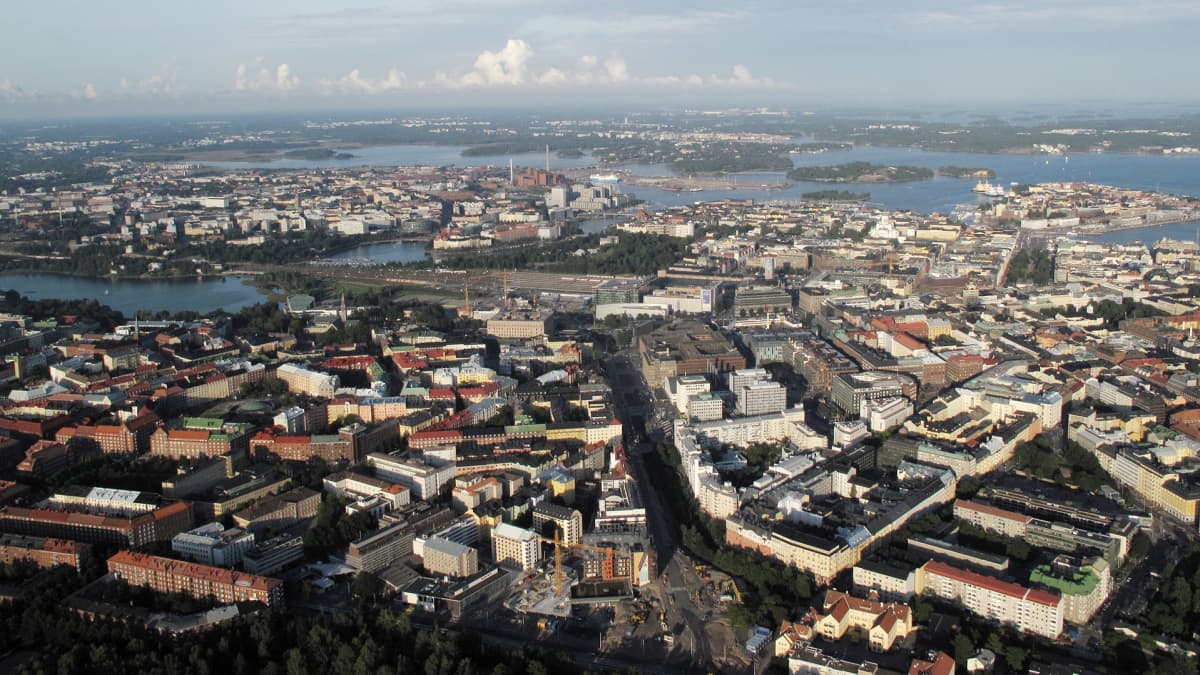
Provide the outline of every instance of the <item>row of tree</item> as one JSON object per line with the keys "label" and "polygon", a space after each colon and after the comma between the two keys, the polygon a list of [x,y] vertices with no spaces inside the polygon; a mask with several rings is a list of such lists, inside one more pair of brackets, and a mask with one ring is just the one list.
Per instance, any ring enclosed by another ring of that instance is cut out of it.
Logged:
{"label": "row of tree", "polygon": [[0,605],[0,653],[22,652],[12,672],[32,675],[135,672],[158,673],[305,675],[312,672],[344,675],[423,673],[427,675],[507,675],[519,673],[545,674],[576,671],[571,655],[543,650],[517,650],[487,646],[479,635],[448,633],[414,625],[405,615],[359,603],[351,612],[314,616],[293,612],[261,612],[220,624],[212,630],[178,637],[156,633],[137,625],[105,620],[90,621],[62,608],[60,602],[84,583],[72,569],[59,568],[65,571],[22,599]]}

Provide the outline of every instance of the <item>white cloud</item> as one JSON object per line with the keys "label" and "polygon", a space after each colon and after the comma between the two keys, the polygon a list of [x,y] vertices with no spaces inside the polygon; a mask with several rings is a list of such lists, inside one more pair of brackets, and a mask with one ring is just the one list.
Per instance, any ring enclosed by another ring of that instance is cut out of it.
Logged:
{"label": "white cloud", "polygon": [[[143,79],[139,80],[137,84],[137,92],[153,96],[172,96],[179,93],[178,76],[179,69],[173,58],[166,63],[156,72]],[[122,77],[121,86],[123,90],[128,88],[128,81]]]}
{"label": "white cloud", "polygon": [[[766,78],[756,78],[745,65],[732,66],[731,76],[690,74],[676,75],[635,75],[623,58],[612,56],[602,60],[595,55],[584,55],[575,58],[573,67],[549,65],[535,68],[535,49],[523,39],[511,38],[498,51],[485,50],[478,54],[470,68],[450,72],[438,71],[429,79],[410,78],[401,68],[393,67],[382,77],[374,78],[357,68],[336,79],[318,79],[310,89],[322,95],[374,95],[411,89],[562,88],[589,86],[627,87],[778,87],[778,83]],[[289,91],[299,87],[299,79],[291,75],[286,64],[279,65],[273,73],[260,59],[257,72],[243,64],[237,65],[234,87],[235,91],[250,92]]]}
{"label": "white cloud", "polygon": [[245,64],[238,64],[235,70],[234,90],[242,92],[257,91],[266,91],[285,92],[297,90],[300,85],[300,78],[291,73],[290,66],[286,63],[278,64],[273,71],[262,63],[260,59],[258,72],[251,79],[249,70]]}
{"label": "white cloud", "polygon": [[532,63],[535,52],[526,41],[518,39],[509,39],[503,49],[496,52],[484,51],[477,57],[472,70],[455,75],[439,72],[430,80],[417,82],[416,86],[424,88],[445,88],[515,86],[565,87],[576,86],[654,86],[687,87],[713,86],[722,87],[778,87],[779,84],[768,78],[755,78],[747,66],[740,64],[733,66],[731,76],[689,74],[657,76],[643,76],[632,74],[625,59],[615,56],[607,58],[602,62],[594,55],[585,55],[577,58],[574,70],[552,66],[540,71],[533,70]]}
{"label": "white cloud", "polygon": [[528,63],[534,54],[533,49],[523,40],[510,38],[499,52],[483,51],[476,59],[473,70],[462,77],[460,83],[465,86],[510,85],[518,85],[526,83]]}
{"label": "white cloud", "polygon": [[359,69],[354,69],[340,79],[335,81],[323,80],[318,82],[318,89],[325,93],[377,94],[405,89],[409,83],[407,75],[397,68],[391,68],[384,78],[378,79],[365,78]]}
{"label": "white cloud", "polygon": [[608,80],[614,83],[621,83],[627,81],[629,78],[627,66],[624,60],[619,58],[611,58],[605,61],[605,69]]}
{"label": "white cloud", "polygon": [[0,80],[0,98],[11,101],[35,97],[37,93],[29,91],[7,79]]}

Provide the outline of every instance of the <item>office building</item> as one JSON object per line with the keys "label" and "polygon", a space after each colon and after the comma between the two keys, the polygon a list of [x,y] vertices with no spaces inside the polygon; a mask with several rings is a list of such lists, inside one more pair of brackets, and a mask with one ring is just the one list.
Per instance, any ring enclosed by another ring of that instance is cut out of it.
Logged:
{"label": "office building", "polygon": [[321,500],[320,493],[304,486],[300,486],[279,494],[268,497],[233,515],[234,522],[240,527],[259,532],[268,529],[279,530],[316,516]]}
{"label": "office building", "polygon": [[759,380],[741,385],[734,392],[736,399],[736,412],[740,415],[748,417],[781,412],[787,408],[787,393],[785,388],[778,382]]}
{"label": "office building", "polygon": [[711,386],[706,376],[701,374],[694,375],[684,375],[666,378],[665,383],[665,389],[679,414],[688,414],[689,402],[692,396],[710,392]]}
{"label": "office building", "polygon": [[348,565],[363,572],[377,572],[412,554],[414,535],[412,526],[406,522],[398,522],[368,533],[350,544],[347,551],[346,560]]}
{"label": "office building", "polygon": [[542,337],[553,333],[554,323],[554,313],[548,310],[530,310],[509,310],[487,321],[486,328],[487,334],[502,339],[525,339]]}
{"label": "office building", "polygon": [[244,556],[243,565],[246,570],[254,574],[263,575],[271,574],[303,559],[304,555],[303,537],[295,535],[284,534],[259,543],[248,550]]}
{"label": "office building", "polygon": [[254,546],[255,538],[253,533],[237,528],[226,529],[220,522],[212,522],[174,536],[171,541],[171,548],[183,558],[206,565],[221,567],[232,567],[240,563],[246,552]]}
{"label": "office building", "polygon": [[902,424],[908,418],[913,414],[914,408],[913,404],[908,398],[897,397],[863,400],[859,413],[860,418],[866,421],[871,432],[882,432]]}
{"label": "office building", "polygon": [[407,487],[369,476],[347,471],[330,474],[323,479],[324,491],[345,500],[356,502],[377,497],[385,502],[390,510],[394,510],[410,503],[410,491]]}
{"label": "office building", "polygon": [[737,287],[734,292],[733,310],[735,318],[743,318],[759,316],[768,316],[790,312],[793,307],[793,297],[787,290],[776,287],[753,286]]}
{"label": "office building", "polygon": [[697,422],[704,422],[720,420],[724,418],[724,401],[719,395],[712,393],[702,393],[693,395],[688,398],[685,414],[689,420]]}
{"label": "office building", "polygon": [[850,415],[859,415],[863,401],[896,397],[916,398],[918,385],[914,378],[906,374],[882,371],[869,371],[871,372],[841,373],[832,379],[831,396],[833,403]]}
{"label": "office building", "polygon": [[372,453],[367,456],[367,465],[373,469],[377,478],[393,482],[408,487],[415,501],[424,501],[441,494],[454,478],[455,472],[454,464],[414,458],[405,458],[379,453]]}
{"label": "office building", "polygon": [[643,375],[651,387],[661,387],[665,378],[681,375],[701,375],[722,373],[747,367],[745,358],[724,335],[705,324],[695,321],[681,321],[637,337]]}

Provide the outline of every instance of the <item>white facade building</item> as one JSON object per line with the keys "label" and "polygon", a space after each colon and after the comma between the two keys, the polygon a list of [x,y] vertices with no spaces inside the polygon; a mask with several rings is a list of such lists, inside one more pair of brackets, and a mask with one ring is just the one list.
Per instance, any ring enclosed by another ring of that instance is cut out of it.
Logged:
{"label": "white facade building", "polygon": [[435,463],[424,462],[419,459],[397,457],[380,453],[370,453],[367,457],[367,465],[371,467],[378,478],[403,485],[411,491],[412,498],[419,501],[427,500],[442,493],[444,487],[451,483],[455,475],[455,465],[451,463]]}
{"label": "white facade building", "polygon": [[231,567],[241,563],[245,553],[255,545],[255,537],[253,533],[237,528],[227,529],[218,522],[212,522],[186,532],[179,533],[172,538],[171,549],[182,557],[206,565],[221,567]]}
{"label": "white facade building", "polygon": [[901,424],[913,414],[914,408],[912,402],[904,397],[893,397],[881,399],[867,399],[861,402],[860,417],[865,420],[871,432],[881,432]]}
{"label": "white facade building", "polygon": [[492,529],[493,559],[498,564],[516,567],[523,571],[533,570],[540,560],[540,542],[538,537],[534,532],[505,523],[500,523]]}

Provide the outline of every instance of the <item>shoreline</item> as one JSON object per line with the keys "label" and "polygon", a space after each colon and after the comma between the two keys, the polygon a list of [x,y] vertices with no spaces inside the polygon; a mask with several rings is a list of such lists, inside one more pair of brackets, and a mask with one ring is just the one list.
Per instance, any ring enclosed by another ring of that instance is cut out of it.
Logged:
{"label": "shoreline", "polygon": [[[834,154],[858,147],[878,148],[954,154],[972,154],[994,156],[1039,156],[1054,157],[1091,154],[1160,157],[1196,157],[1200,154],[1169,153],[1132,150],[1111,151],[1101,150],[1087,150],[1050,153],[1020,146],[995,150],[964,148],[935,148],[918,145],[865,143],[846,141],[835,141],[850,143],[851,148],[814,152],[787,152],[788,156],[812,154]],[[288,157],[287,152],[298,152],[294,149],[261,152],[237,150],[187,151],[177,153],[163,152],[168,158],[153,158],[147,159],[133,155],[126,157],[133,161],[160,162],[185,162],[203,165],[207,162],[238,163],[276,162],[289,160],[298,161],[345,161],[349,168],[359,156],[340,159],[333,157],[307,160],[301,157]],[[314,150],[328,149],[335,152],[394,146],[399,147],[416,147],[449,148],[464,145],[460,143],[412,142],[365,143],[351,141],[344,143],[319,143]],[[501,153],[481,155],[464,155],[460,153],[460,158],[467,161],[451,165],[466,167],[491,165],[487,163],[475,163],[469,160],[503,157],[518,153]],[[205,167],[217,170],[234,170],[242,167]],[[763,173],[763,171],[733,172],[725,175],[736,175],[740,173]],[[627,164],[639,164],[635,161],[610,165],[617,167]],[[281,170],[300,170],[299,168],[277,167]],[[608,166],[598,162],[594,166],[600,168]]]}
{"label": "shoreline", "polygon": [[159,281],[166,281],[170,282],[194,279],[202,281],[208,279],[239,277],[240,276],[255,277],[263,272],[245,271],[228,269],[210,273],[190,275],[180,274],[156,276],[118,275],[91,275],[68,271],[30,268],[16,268],[12,269],[0,270],[0,275],[45,275],[101,281],[148,283]]}

